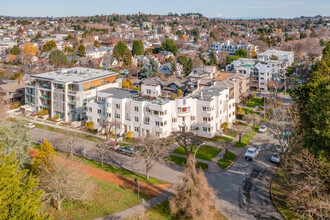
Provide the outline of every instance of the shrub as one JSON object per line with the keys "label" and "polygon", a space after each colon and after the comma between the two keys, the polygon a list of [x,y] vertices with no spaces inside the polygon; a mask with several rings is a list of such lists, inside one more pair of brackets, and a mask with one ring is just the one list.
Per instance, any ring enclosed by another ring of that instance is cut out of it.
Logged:
{"label": "shrub", "polygon": [[252,96],[253,98],[254,100],[257,96],[254,92]]}
{"label": "shrub", "polygon": [[46,109],[42,109],[38,111],[37,114],[41,116],[45,116],[45,115],[49,114],[48,110]]}
{"label": "shrub", "polygon": [[132,139],[132,137],[133,131],[128,131],[126,134],[126,139]]}
{"label": "shrub", "polygon": [[86,129],[87,129],[91,131],[95,130],[94,129],[94,122],[90,121],[88,123],[87,121],[85,125]]}
{"label": "shrub", "polygon": [[244,114],[236,114],[236,118],[238,119],[242,119],[244,116]]}
{"label": "shrub", "polygon": [[225,130],[228,128],[228,124],[229,123],[226,122],[222,123],[221,127],[224,131]]}

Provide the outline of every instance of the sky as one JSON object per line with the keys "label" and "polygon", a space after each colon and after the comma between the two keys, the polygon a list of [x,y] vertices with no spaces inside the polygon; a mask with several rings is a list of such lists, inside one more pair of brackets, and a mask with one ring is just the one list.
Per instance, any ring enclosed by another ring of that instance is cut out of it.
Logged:
{"label": "sky", "polygon": [[176,13],[198,12],[208,17],[235,18],[290,18],[304,16],[316,16],[314,15],[330,16],[330,0],[238,0],[161,0],[71,0],[0,0],[0,15],[13,16],[46,17],[45,16],[53,17],[72,16],[86,16],[117,13],[120,14],[135,14],[141,10],[146,14],[168,14],[169,12]]}

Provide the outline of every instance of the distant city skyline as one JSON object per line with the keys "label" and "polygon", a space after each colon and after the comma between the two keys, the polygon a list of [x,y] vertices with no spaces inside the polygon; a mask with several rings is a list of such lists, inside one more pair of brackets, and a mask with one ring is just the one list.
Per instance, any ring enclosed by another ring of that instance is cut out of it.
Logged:
{"label": "distant city skyline", "polygon": [[312,1],[306,0],[279,0],[275,1],[271,0],[237,0],[233,3],[229,1],[219,0],[169,0],[165,1],[153,0],[136,1],[132,0],[123,0],[119,1],[107,0],[59,0],[55,1],[51,0],[24,0],[8,1],[0,0],[0,15],[8,16],[37,17],[46,17],[87,16],[116,13],[121,14],[135,14],[142,10],[146,14],[168,14],[169,12],[181,14],[181,13],[196,12],[200,13],[207,17],[234,18],[290,18],[304,16],[314,16],[316,15],[329,16],[330,8],[330,0],[316,0]]}

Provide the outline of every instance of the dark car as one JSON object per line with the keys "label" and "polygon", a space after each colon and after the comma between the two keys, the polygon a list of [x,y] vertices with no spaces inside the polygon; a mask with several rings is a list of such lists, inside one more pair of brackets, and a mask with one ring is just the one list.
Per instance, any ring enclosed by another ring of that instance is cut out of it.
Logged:
{"label": "dark car", "polygon": [[134,147],[130,146],[122,146],[124,147],[120,147],[119,150],[120,153],[131,156],[135,156],[140,152],[136,150],[135,151]]}

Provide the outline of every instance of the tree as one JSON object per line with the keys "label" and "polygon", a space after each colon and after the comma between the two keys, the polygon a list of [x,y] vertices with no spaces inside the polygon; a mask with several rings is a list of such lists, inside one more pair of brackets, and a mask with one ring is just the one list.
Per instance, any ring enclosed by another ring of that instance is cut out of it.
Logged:
{"label": "tree", "polygon": [[269,59],[272,60],[278,60],[278,57],[275,55],[271,55]]}
{"label": "tree", "polygon": [[65,65],[69,65],[69,62],[66,55],[60,50],[54,50],[56,51],[52,51],[49,56],[49,62],[55,66],[56,67],[62,66]]}
{"label": "tree", "polygon": [[209,185],[203,171],[201,170],[197,173],[195,168],[196,162],[193,156],[191,154],[187,159],[187,166],[185,167],[183,181],[176,185],[177,192],[175,196],[169,199],[171,216],[176,219],[198,219],[205,220],[212,219],[215,213],[215,209],[214,200],[215,194],[213,190]]}
{"label": "tree", "polygon": [[255,124],[259,123],[261,119],[260,116],[254,113],[252,114],[250,114],[243,117],[243,119],[249,121],[253,123],[253,128],[255,131]]}
{"label": "tree", "polygon": [[90,198],[93,191],[95,187],[91,181],[88,176],[83,173],[81,165],[79,163],[75,163],[65,158],[60,157],[56,157],[55,160],[50,161],[49,166],[42,166],[39,174],[38,175],[40,180],[39,187],[45,191],[45,198],[49,201],[59,210],[61,210],[63,201],[65,200],[72,201],[86,201]]}
{"label": "tree", "polygon": [[187,158],[193,151],[195,146],[200,144],[203,142],[195,136],[196,135],[191,132],[179,131],[175,132],[174,131],[171,135],[171,138],[176,141],[179,145],[180,146],[184,148],[186,155]]}
{"label": "tree", "polygon": [[177,92],[177,97],[179,97],[184,94],[181,89],[178,89]]}
{"label": "tree", "polygon": [[152,137],[147,137],[139,140],[136,145],[137,150],[139,150],[138,159],[139,160],[143,160],[145,165],[146,179],[149,179],[149,173],[151,169],[152,169],[154,165],[165,157],[167,153],[169,142],[170,144],[170,139],[168,138],[161,139]]}
{"label": "tree", "polygon": [[31,173],[29,175],[27,170],[19,170],[19,161],[15,157],[15,152],[13,152],[8,155],[3,149],[3,147],[0,147],[0,219],[45,219],[45,216],[40,216],[41,207],[43,203],[41,201],[43,194],[43,190],[37,190],[38,183],[38,179],[34,177]]}
{"label": "tree", "polygon": [[109,149],[107,143],[108,142],[104,142],[96,144],[97,150],[97,151],[99,154],[101,158],[101,166],[103,167],[104,158]]}
{"label": "tree", "polygon": [[173,53],[175,56],[178,52],[178,49],[176,45],[172,39],[170,39],[166,38],[165,41],[164,40],[161,44],[160,50],[163,51],[169,51]]}
{"label": "tree", "polygon": [[30,56],[34,56],[36,55],[38,50],[37,47],[36,47],[31,43],[25,43],[23,48],[22,51],[23,55]]}
{"label": "tree", "polygon": [[38,31],[36,37],[35,35],[35,39],[41,39],[42,37],[42,35],[40,31]]}
{"label": "tree", "polygon": [[235,56],[237,56],[241,58],[247,58],[247,51],[245,49],[241,48],[239,49],[235,52]]}
{"label": "tree", "polygon": [[143,40],[134,40],[133,43],[132,52],[133,56],[136,55],[143,55],[144,53],[144,47],[142,41]]}
{"label": "tree", "polygon": [[257,55],[255,47],[253,47],[252,55],[251,53],[252,58],[257,58]]}
{"label": "tree", "polygon": [[209,55],[209,60],[208,64],[211,65],[212,65],[216,64],[217,60],[217,58],[214,52],[212,51]]}
{"label": "tree", "polygon": [[43,47],[42,51],[44,52],[48,52],[52,50],[54,48],[56,48],[56,42],[53,40],[49,40],[51,41],[47,41],[45,45],[43,45]]}
{"label": "tree", "polygon": [[54,149],[51,144],[46,138],[43,143],[39,145],[39,149],[37,155],[34,157],[33,162],[36,169],[39,169],[41,165],[42,166],[48,166],[49,168],[49,161],[53,160],[55,155]]}
{"label": "tree", "polygon": [[185,69],[185,73],[188,74],[192,72],[193,64],[193,62],[191,58],[189,58]]}
{"label": "tree", "polygon": [[74,37],[70,34],[68,34],[66,38],[66,40],[74,39]]}
{"label": "tree", "polygon": [[183,56],[179,56],[177,59],[177,63],[178,62],[183,65],[183,68],[185,68],[187,64],[188,60],[187,57],[182,55]]}
{"label": "tree", "polygon": [[57,144],[57,145],[61,145],[68,146],[70,150],[70,157],[73,158],[73,156],[74,150],[76,146],[79,139],[78,138],[78,133],[73,131],[67,130],[63,130],[62,135],[61,137],[56,140]]}
{"label": "tree", "polygon": [[100,44],[98,40],[95,40],[94,43],[95,48],[96,47],[100,47]]}
{"label": "tree", "polygon": [[237,126],[235,130],[236,130],[239,136],[239,143],[241,143],[241,139],[243,134],[245,133],[246,129],[244,126]]}
{"label": "tree", "polygon": [[124,55],[123,60],[124,66],[125,66],[127,67],[132,65],[132,54],[128,48],[127,48]]}
{"label": "tree", "polygon": [[10,54],[14,55],[18,55],[20,53],[19,48],[17,45],[14,45],[12,49],[10,50]]}
{"label": "tree", "polygon": [[226,58],[226,62],[227,64],[231,64],[234,60],[236,60],[240,58],[241,57],[235,55],[233,56],[227,56]]}
{"label": "tree", "polygon": [[14,153],[19,162],[20,168],[23,168],[30,160],[31,159],[28,153],[32,144],[31,137],[30,139],[30,134],[27,127],[23,121],[16,121],[13,125],[3,122],[0,123],[0,143],[5,146],[3,150],[8,154],[11,154],[12,152],[16,152]]}
{"label": "tree", "polygon": [[82,43],[78,48],[78,55],[81,57],[85,57],[85,47]]}
{"label": "tree", "polygon": [[94,122],[92,121],[88,121],[90,122],[86,122],[85,126],[87,130],[94,131],[95,127],[94,129]]}
{"label": "tree", "polygon": [[121,59],[119,58],[123,58],[127,52],[128,47],[127,46],[123,41],[119,41],[115,46],[113,51],[114,55],[118,61],[119,60]]}
{"label": "tree", "polygon": [[145,65],[141,70],[141,75],[147,78],[149,77],[153,77],[156,73],[157,75],[158,69],[158,64],[155,60],[151,59],[149,65]]}

